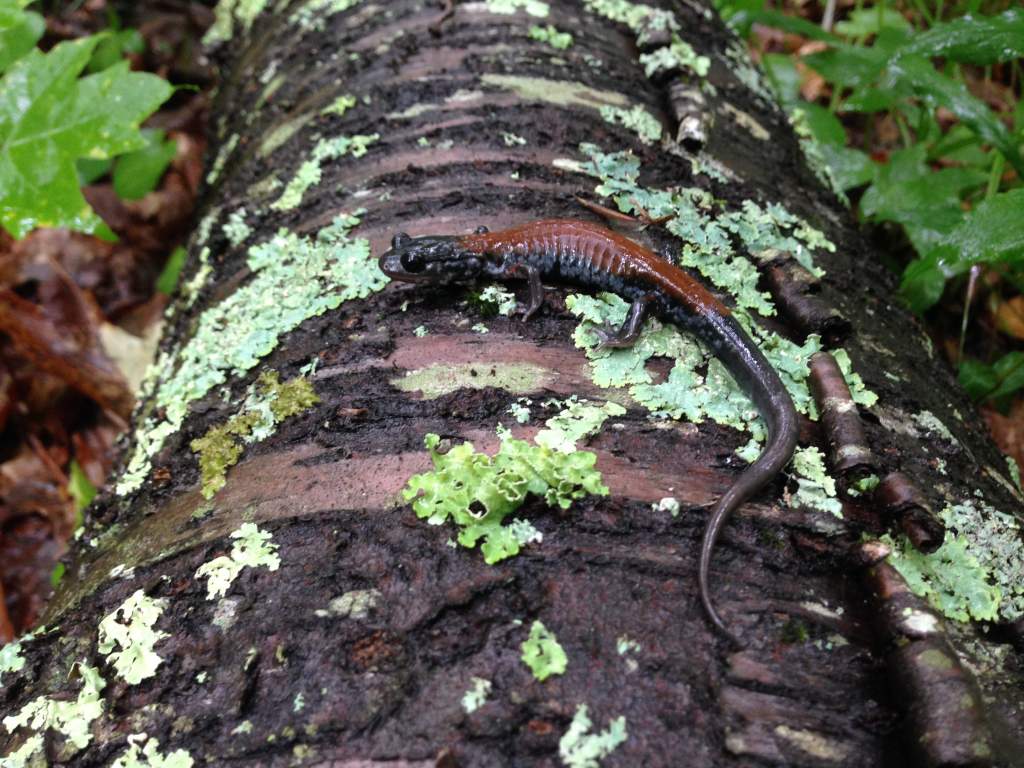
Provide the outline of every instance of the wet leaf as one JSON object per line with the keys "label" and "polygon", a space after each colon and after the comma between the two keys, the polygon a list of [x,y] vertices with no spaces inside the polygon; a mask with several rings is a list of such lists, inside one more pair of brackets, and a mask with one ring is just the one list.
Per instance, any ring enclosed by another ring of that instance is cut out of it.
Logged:
{"label": "wet leaf", "polygon": [[966,16],[947,22],[940,23],[923,32],[916,34],[908,44],[900,50],[901,55],[936,57],[978,65],[985,65],[1024,57],[1024,12],[1020,8],[1007,11],[999,16]]}
{"label": "wet leaf", "polygon": [[835,30],[840,34],[851,38],[864,37],[878,33],[884,29],[911,30],[911,25],[899,12],[892,8],[879,4],[872,7],[853,10],[847,19],[836,23]]}
{"label": "wet leaf", "polygon": [[23,6],[28,5],[27,0],[0,0],[0,73],[6,70],[10,65],[33,49],[45,30],[45,22],[42,16],[37,13],[23,10]]}
{"label": "wet leaf", "polygon": [[178,144],[172,139],[165,141],[163,130],[143,130],[142,133],[147,142],[146,146],[124,155],[117,160],[113,175],[114,189],[123,200],[138,200],[155,189],[168,166],[175,156]]}
{"label": "wet leaf", "polygon": [[138,124],[168,98],[173,89],[165,80],[150,74],[129,72],[127,62],[121,62],[99,73],[78,79],[100,38],[96,36],[59,44],[45,54],[34,49],[11,67],[0,81],[0,193],[0,224],[18,239],[37,226],[64,226],[88,232],[94,231],[100,222],[82,196],[74,163],[79,157],[108,158],[145,145]]}

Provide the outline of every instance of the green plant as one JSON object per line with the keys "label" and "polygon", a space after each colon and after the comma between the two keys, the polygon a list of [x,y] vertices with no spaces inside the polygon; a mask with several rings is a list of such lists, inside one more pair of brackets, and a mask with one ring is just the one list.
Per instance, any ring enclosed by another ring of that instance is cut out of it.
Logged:
{"label": "green plant", "polygon": [[[101,232],[105,227],[83,198],[76,161],[81,158],[102,161],[147,147],[149,142],[138,126],[174,91],[167,82],[153,74],[130,72],[128,62],[120,59],[100,70],[80,77],[112,35],[118,35],[118,50],[123,52],[125,41],[121,32],[109,32],[58,44],[45,53],[33,47],[42,32],[35,14],[25,11],[26,0],[0,0],[0,68],[5,72],[0,80],[0,225],[18,239],[39,226],[67,227],[86,232]],[[110,59],[109,52],[96,65]]]}
{"label": "green plant", "polygon": [[[1017,8],[990,16],[977,15],[980,1],[962,9],[976,13],[942,22],[922,1],[901,12],[881,1],[870,8],[859,6],[829,32],[808,21],[763,8],[762,1],[719,2],[728,21],[743,32],[756,22],[817,40],[817,50],[799,59],[832,86],[828,106],[800,99],[801,74],[792,56],[768,52],[762,59],[768,78],[785,110],[797,114],[814,153],[825,162],[836,187],[843,192],[862,189],[857,210],[864,221],[900,224],[916,255],[903,269],[900,292],[909,307],[920,315],[939,301],[951,280],[960,283],[973,267],[996,270],[1012,285],[1024,287],[1024,190],[1020,186],[1024,165],[1020,147],[1024,136],[1024,109],[1018,99],[999,114],[975,94],[990,76],[993,64],[1013,67],[1020,78],[1019,58],[1024,55],[1024,10]],[[960,378],[977,399],[1005,395],[1024,387],[1016,352],[990,366],[977,361],[964,361]],[[901,146],[883,152],[871,146],[872,130],[884,120],[897,126]],[[841,118],[861,128],[871,153],[850,146]]]}

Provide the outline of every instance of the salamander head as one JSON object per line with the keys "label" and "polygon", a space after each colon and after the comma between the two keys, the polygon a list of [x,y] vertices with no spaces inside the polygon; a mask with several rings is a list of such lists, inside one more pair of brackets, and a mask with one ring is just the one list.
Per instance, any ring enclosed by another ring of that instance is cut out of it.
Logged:
{"label": "salamander head", "polygon": [[486,261],[481,254],[468,250],[463,244],[463,238],[455,236],[431,236],[411,237],[404,233],[398,233],[392,240],[392,247],[379,258],[380,269],[392,279],[411,282],[449,283],[471,281],[482,274]]}

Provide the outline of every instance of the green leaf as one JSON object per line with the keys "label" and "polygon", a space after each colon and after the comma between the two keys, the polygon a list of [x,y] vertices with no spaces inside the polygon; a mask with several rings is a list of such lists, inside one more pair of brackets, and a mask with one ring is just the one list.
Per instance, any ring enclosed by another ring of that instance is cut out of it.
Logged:
{"label": "green leaf", "polygon": [[789,106],[800,98],[800,74],[795,65],[794,58],[787,54],[767,53],[762,56],[761,64],[764,68],[773,91],[781,104]]}
{"label": "green leaf", "polygon": [[847,138],[846,132],[838,118],[826,108],[816,103],[801,101],[798,105],[804,112],[807,124],[810,128],[816,141],[822,144],[845,146]]}
{"label": "green leaf", "polygon": [[853,38],[865,37],[876,34],[885,29],[910,30],[911,26],[904,16],[892,8],[875,6],[868,8],[863,8],[852,11],[847,19],[835,23],[835,29],[839,34]]}
{"label": "green leaf", "polygon": [[820,151],[840,188],[844,191],[866,184],[874,178],[875,170],[875,164],[867,154],[859,150],[843,146],[829,145],[820,145]]}
{"label": "green leaf", "polygon": [[810,54],[803,57],[802,61],[815,70],[831,83],[844,87],[854,88],[874,83],[884,69],[889,58],[888,54],[874,46],[866,47],[839,44],[827,50]]}
{"label": "green leaf", "polygon": [[932,108],[944,107],[955,114],[961,121],[985,141],[998,148],[1019,174],[1024,175],[1024,162],[1018,150],[1018,141],[993,111],[982,101],[970,94],[965,85],[938,72],[928,60],[919,57],[903,56],[891,63],[879,87],[903,89],[920,98]]}
{"label": "green leaf", "polygon": [[173,294],[177,286],[181,272],[187,257],[187,252],[184,247],[178,246],[170,255],[156,282],[156,290],[161,293],[168,295]]}
{"label": "green leaf", "polygon": [[909,264],[904,272],[899,291],[913,312],[920,314],[937,302],[943,293],[946,279],[945,274],[931,261],[924,259],[917,259]]}
{"label": "green leaf", "polygon": [[755,23],[789,32],[809,39],[830,42],[835,42],[839,39],[833,34],[823,29],[818,25],[797,16],[789,15],[776,10],[766,9],[744,10],[733,18],[741,18],[743,23]]}
{"label": "green leaf", "polygon": [[107,158],[145,146],[137,126],[172,94],[172,87],[158,76],[130,72],[125,61],[98,73],[78,80],[100,38],[94,36],[59,44],[45,54],[35,49],[12,66],[0,81],[0,224],[18,239],[37,226],[63,226],[87,232],[95,231],[100,221],[89,207],[79,189],[75,161],[80,157]]}
{"label": "green leaf", "polygon": [[893,108],[900,101],[900,96],[897,92],[890,90],[882,91],[872,82],[858,87],[848,96],[843,101],[840,109],[844,112],[869,113],[887,111]]}
{"label": "green leaf", "polygon": [[31,51],[45,30],[45,22],[42,16],[37,13],[23,10],[23,6],[29,4],[21,0],[0,0],[0,73],[6,70],[11,64]]}
{"label": "green leaf", "polygon": [[1024,57],[1024,12],[1020,8],[1007,11],[999,16],[966,16],[947,22],[937,24],[926,31],[916,34],[908,44],[900,51],[901,55],[933,57],[978,65],[986,65]]}
{"label": "green leaf", "polygon": [[984,399],[999,386],[999,380],[992,367],[972,358],[962,359],[958,372],[958,378],[960,383],[966,390],[973,400],[980,401]]}
{"label": "green leaf", "polygon": [[537,680],[542,681],[553,674],[560,675],[564,673],[567,667],[567,655],[552,632],[546,628],[541,621],[537,620],[532,625],[528,639],[522,643],[522,660],[531,670]]}
{"label": "green leaf", "polygon": [[1013,393],[1024,387],[1024,352],[1011,352],[999,359],[993,366],[993,372],[996,378],[997,385],[988,397],[994,399]]}
{"label": "green leaf", "polygon": [[101,33],[101,40],[97,46],[87,67],[87,71],[91,73],[101,71],[110,67],[122,60],[126,53],[140,53],[144,48],[144,41],[140,33],[133,29]]}
{"label": "green leaf", "polygon": [[118,159],[114,170],[113,181],[114,188],[119,197],[125,200],[140,199],[156,188],[166,169],[176,154],[177,144],[173,139],[164,141],[164,131],[147,129],[141,132],[148,143],[145,147],[124,155]]}
{"label": "green leaf", "polygon": [[76,161],[76,168],[78,173],[79,183],[82,186],[88,186],[109,172],[114,162],[110,159],[102,158],[98,159],[86,158],[81,158]]}
{"label": "green leaf", "polygon": [[965,271],[974,264],[985,262],[1003,262],[1018,265],[1024,263],[1024,187],[997,194],[981,202],[976,208],[966,215],[945,241],[948,246],[957,250],[958,254],[947,267],[957,273]]}
{"label": "green leaf", "polygon": [[69,480],[67,489],[75,504],[76,512],[80,514],[91,502],[97,494],[97,489],[88,478],[76,460],[72,460],[70,466]]}

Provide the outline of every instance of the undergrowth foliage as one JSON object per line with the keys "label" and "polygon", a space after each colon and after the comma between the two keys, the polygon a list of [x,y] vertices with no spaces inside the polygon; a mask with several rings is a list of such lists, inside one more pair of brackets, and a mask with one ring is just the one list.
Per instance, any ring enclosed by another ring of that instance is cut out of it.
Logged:
{"label": "undergrowth foliage", "polygon": [[[173,87],[159,76],[131,71],[121,53],[132,48],[134,37],[119,30],[59,43],[45,53],[35,47],[45,28],[39,15],[25,10],[29,0],[0,0],[0,225],[18,239],[37,227],[67,227],[85,232],[112,235],[84,198],[79,187],[110,170],[112,157],[143,150],[114,181],[118,192],[127,198],[138,197],[153,188],[173,154],[161,134],[140,132],[140,124],[172,95]],[[85,160],[79,178],[78,160]]]}
{"label": "undergrowth foliage", "polygon": [[[899,10],[883,2],[853,10],[831,29],[765,7],[765,0],[717,0],[716,4],[734,28],[747,35],[755,23],[797,35],[809,41],[798,56],[781,53],[764,53],[762,63],[779,101],[813,140],[815,154],[824,161],[838,191],[855,197],[861,220],[872,223],[891,222],[902,227],[916,255],[902,270],[901,293],[911,309],[921,314],[937,303],[951,282],[963,288],[972,269],[996,274],[1018,292],[1024,283],[1024,159],[1020,149],[1024,133],[1024,106],[1016,95],[998,112],[983,97],[995,66],[1011,72],[1009,92],[1019,91],[1024,40],[1024,8],[984,14],[981,1],[950,3],[945,12],[968,14],[946,20],[936,19],[936,5],[917,0]],[[1024,358],[1017,352],[990,365],[970,358],[961,362],[961,381],[977,400],[1007,395],[1024,387]],[[832,91],[827,105],[801,99],[802,71],[822,76]],[[899,146],[888,151],[871,147],[872,131],[883,118],[894,121],[899,131]],[[846,125],[864,123],[867,151],[850,146]]]}

